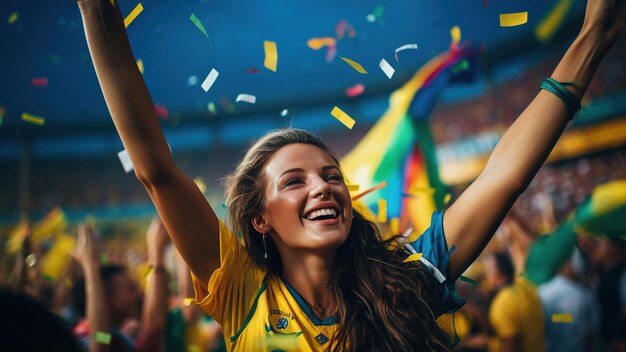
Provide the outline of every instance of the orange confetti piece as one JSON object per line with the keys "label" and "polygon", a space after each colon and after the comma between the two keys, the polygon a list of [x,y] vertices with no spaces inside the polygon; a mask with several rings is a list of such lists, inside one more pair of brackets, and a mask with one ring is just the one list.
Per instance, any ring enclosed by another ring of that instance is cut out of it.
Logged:
{"label": "orange confetti piece", "polygon": [[370,193],[383,188],[386,187],[386,181],[383,181],[377,185],[358,194],[352,197],[352,200],[355,201],[364,196]]}
{"label": "orange confetti piece", "polygon": [[326,46],[335,46],[336,44],[336,39],[331,37],[324,37],[320,38],[313,38],[308,40],[307,43],[308,47],[314,50],[318,50]]}

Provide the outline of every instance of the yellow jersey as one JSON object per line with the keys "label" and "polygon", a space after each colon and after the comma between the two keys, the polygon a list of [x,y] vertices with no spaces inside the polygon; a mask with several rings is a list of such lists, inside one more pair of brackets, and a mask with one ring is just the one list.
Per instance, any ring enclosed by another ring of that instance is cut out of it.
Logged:
{"label": "yellow jersey", "polygon": [[[289,283],[279,276],[271,273],[256,264],[243,246],[221,220],[219,226],[221,267],[213,273],[205,290],[196,278],[192,275],[197,303],[201,309],[214,318],[221,324],[228,351],[327,351],[338,326],[337,320],[334,316],[321,320],[315,316],[307,303]],[[444,283],[449,255],[442,227],[443,212],[435,212],[431,221],[431,227],[412,244],[418,252],[423,253],[421,261],[429,268],[442,284],[441,289],[442,300],[439,306],[431,307],[437,315],[450,311],[455,311],[463,304],[463,300],[453,295],[451,287]]]}

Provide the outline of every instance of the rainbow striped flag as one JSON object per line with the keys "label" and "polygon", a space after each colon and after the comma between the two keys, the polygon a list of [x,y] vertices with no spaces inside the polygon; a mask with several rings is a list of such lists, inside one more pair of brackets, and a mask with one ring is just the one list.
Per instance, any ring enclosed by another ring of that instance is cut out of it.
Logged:
{"label": "rainbow striped flag", "polygon": [[389,108],[365,136],[340,162],[350,184],[359,184],[361,191],[385,181],[387,186],[360,199],[373,213],[378,213],[378,199],[386,199],[388,219],[401,219],[398,229],[401,233],[411,227],[414,233],[421,234],[430,224],[430,215],[437,209],[443,207],[443,200],[447,192],[439,177],[433,142],[427,120],[441,92],[445,87],[460,81],[472,81],[477,75],[476,63],[481,50],[474,46],[461,47],[454,45],[451,49],[433,58],[417,71],[411,79],[400,88],[391,94]]}

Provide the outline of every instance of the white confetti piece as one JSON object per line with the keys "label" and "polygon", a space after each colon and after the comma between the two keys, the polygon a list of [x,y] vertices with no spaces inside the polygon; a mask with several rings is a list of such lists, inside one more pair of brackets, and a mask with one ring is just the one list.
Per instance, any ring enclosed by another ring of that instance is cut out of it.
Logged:
{"label": "white confetti piece", "polygon": [[247,94],[239,94],[236,99],[236,102],[240,102],[241,101],[246,102],[251,104],[255,104],[256,100],[256,96],[251,95]]}
{"label": "white confetti piece", "polygon": [[131,160],[126,150],[123,150],[118,153],[118,158],[119,158],[126,173],[130,173],[134,168]]}
{"label": "white confetti piece", "polygon": [[386,74],[390,80],[395,72],[395,69],[383,58],[380,62],[379,65],[382,71]]}
{"label": "white confetti piece", "polygon": [[395,58],[397,62],[398,60],[398,53],[401,51],[412,49],[412,50],[416,50],[418,49],[418,45],[416,44],[405,44],[395,49]]}
{"label": "white confetti piece", "polygon": [[204,91],[207,92],[211,87],[213,85],[219,74],[219,72],[212,68],[210,72],[203,82],[201,86]]}

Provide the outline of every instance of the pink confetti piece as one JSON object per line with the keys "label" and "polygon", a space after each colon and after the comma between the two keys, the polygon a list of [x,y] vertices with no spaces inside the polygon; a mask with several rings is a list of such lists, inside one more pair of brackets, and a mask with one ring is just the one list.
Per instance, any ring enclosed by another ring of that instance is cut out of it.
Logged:
{"label": "pink confetti piece", "polygon": [[158,117],[163,119],[167,119],[169,114],[167,109],[165,106],[157,104],[155,104],[155,110]]}
{"label": "pink confetti piece", "polygon": [[349,97],[355,97],[363,93],[365,89],[364,85],[360,83],[346,89],[346,95]]}
{"label": "pink confetti piece", "polygon": [[259,70],[255,68],[249,68],[244,71],[246,73],[259,73]]}
{"label": "pink confetti piece", "polygon": [[48,79],[45,77],[36,77],[31,80],[31,85],[37,87],[44,87],[48,85]]}

